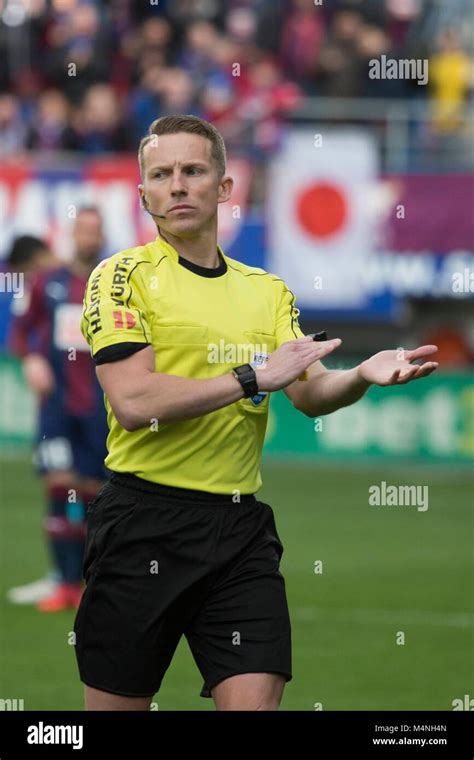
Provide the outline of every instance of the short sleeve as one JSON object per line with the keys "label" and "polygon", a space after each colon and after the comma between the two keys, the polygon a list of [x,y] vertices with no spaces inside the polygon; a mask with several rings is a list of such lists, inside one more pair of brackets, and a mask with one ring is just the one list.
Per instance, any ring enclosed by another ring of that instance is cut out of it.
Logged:
{"label": "short sleeve", "polygon": [[296,339],[304,336],[299,324],[299,316],[300,312],[295,303],[295,297],[282,280],[276,280],[275,285],[277,289],[276,340],[276,348],[288,341]]}
{"label": "short sleeve", "polygon": [[151,344],[151,331],[147,317],[146,291],[139,276],[137,263],[133,257],[117,255],[102,262],[92,273],[88,282],[84,298],[81,330],[91,349],[91,353],[97,364],[103,363],[105,355],[107,361],[114,361],[129,355],[140,348]]}

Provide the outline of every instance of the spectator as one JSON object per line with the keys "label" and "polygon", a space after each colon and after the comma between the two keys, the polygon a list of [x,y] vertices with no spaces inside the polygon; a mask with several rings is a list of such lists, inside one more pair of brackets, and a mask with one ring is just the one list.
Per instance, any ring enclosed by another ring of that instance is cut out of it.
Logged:
{"label": "spectator", "polygon": [[20,115],[20,104],[17,98],[12,94],[4,94],[0,96],[0,156],[4,157],[9,156],[22,151],[25,145],[26,139],[26,126]]}
{"label": "spectator", "polygon": [[258,29],[257,24],[257,17],[254,11],[248,8],[238,7],[229,11],[226,19],[225,28],[227,37],[237,46],[238,54],[236,60],[241,66],[245,65],[248,66],[252,65],[258,61],[262,54],[256,43],[257,33]]}
{"label": "spectator", "polygon": [[458,131],[461,124],[460,120],[470,84],[470,59],[462,49],[458,32],[452,28],[442,33],[438,40],[438,51],[434,53],[429,63],[429,77],[431,88],[433,123],[433,128],[435,132],[447,134]]}
{"label": "spectator", "polygon": [[161,101],[159,111],[156,115],[155,118],[176,113],[192,113],[196,115],[200,115],[200,109],[195,94],[195,86],[191,75],[186,71],[180,68],[170,68],[164,70],[162,74],[161,97]]}
{"label": "spectator", "polygon": [[387,0],[387,6],[388,16],[386,30],[393,46],[402,48],[407,44],[411,30],[419,17],[421,13],[422,5],[418,0]]}
{"label": "spectator", "polygon": [[123,151],[129,147],[127,132],[123,125],[121,109],[112,87],[105,84],[97,84],[90,87],[86,93],[80,107],[76,110],[73,120],[73,128],[70,135],[69,143],[67,147],[91,154],[112,151]]}
{"label": "spectator", "polygon": [[276,61],[269,57],[265,57],[251,67],[247,73],[247,90],[239,96],[230,118],[226,125],[222,125],[224,135],[231,145],[240,137],[242,126],[246,128],[247,142],[256,160],[263,160],[267,153],[275,149],[279,144],[281,136],[282,117],[298,105],[301,97],[301,92],[298,86],[283,78],[281,71]]}
{"label": "spectator", "polygon": [[328,36],[322,44],[317,77],[318,90],[324,96],[355,97],[361,93],[363,79],[363,70],[358,51],[359,38],[362,29],[363,21],[359,12],[347,8],[334,14]]}
{"label": "spectator", "polygon": [[239,45],[227,37],[222,36],[212,50],[212,56],[215,68],[208,80],[201,97],[201,101],[204,113],[206,114],[205,118],[218,125],[229,115],[235,102],[237,83],[240,79],[240,70],[237,66],[239,59]]}
{"label": "spectator", "polygon": [[214,25],[206,21],[196,21],[187,28],[184,46],[182,51],[177,60],[178,65],[191,75],[197,89],[201,88],[205,85],[207,78],[212,72],[214,67],[212,55],[212,50],[217,43],[219,38],[218,33]]}
{"label": "spectator", "polygon": [[260,50],[270,53],[275,56],[279,55],[281,47],[282,33],[283,26],[287,13],[287,0],[263,0],[258,6],[256,41]]}
{"label": "spectator", "polygon": [[39,97],[37,113],[34,118],[27,137],[27,147],[39,150],[59,150],[65,148],[68,143],[68,131],[69,103],[59,90],[52,89],[44,92]]}
{"label": "spectator", "polygon": [[363,25],[360,30],[357,45],[357,51],[359,56],[361,76],[360,95],[376,98],[392,98],[405,96],[409,94],[408,88],[409,82],[401,78],[390,79],[386,78],[373,79],[369,77],[370,62],[375,59],[379,60],[384,53],[388,58],[396,59],[400,57],[397,51],[391,47],[390,40],[385,31],[378,26]]}
{"label": "spectator", "polygon": [[292,9],[284,22],[281,46],[281,61],[288,74],[302,84],[305,88],[310,89],[314,82],[325,25],[322,10],[315,7],[313,0],[292,0]]}
{"label": "spectator", "polygon": [[94,3],[71,5],[69,9],[63,12],[56,12],[48,33],[47,41],[49,50],[49,77],[59,88],[63,89],[77,102],[83,95],[88,86],[94,83],[107,80],[110,66],[111,53],[109,35],[103,22],[100,18],[98,8]]}
{"label": "spectator", "polygon": [[139,77],[143,75],[148,68],[157,65],[164,65],[171,64],[173,57],[172,49],[173,45],[173,30],[168,20],[161,17],[157,18],[153,17],[146,20],[140,28],[134,40],[131,44],[133,53],[137,61],[137,73]]}
{"label": "spectator", "polygon": [[133,90],[129,102],[129,117],[134,141],[136,145],[146,133],[149,125],[153,120],[157,118],[157,114],[160,110],[161,96],[163,88],[163,76],[166,69],[160,65],[156,64],[144,70],[137,88]]}

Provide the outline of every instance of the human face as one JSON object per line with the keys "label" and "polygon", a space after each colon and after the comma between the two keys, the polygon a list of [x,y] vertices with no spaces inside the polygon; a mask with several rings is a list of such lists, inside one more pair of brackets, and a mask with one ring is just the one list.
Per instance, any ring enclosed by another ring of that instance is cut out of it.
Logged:
{"label": "human face", "polygon": [[164,219],[154,217],[155,223],[163,230],[177,237],[190,238],[195,237],[211,224],[217,224],[217,204],[227,201],[230,196],[233,182],[229,176],[219,177],[217,167],[211,155],[212,144],[208,139],[200,135],[184,133],[177,133],[158,136],[144,147],[144,169],[143,184],[139,185],[140,197],[146,200],[148,211],[156,215],[165,215]]}
{"label": "human face", "polygon": [[73,236],[75,248],[75,257],[80,261],[85,263],[90,261],[94,261],[99,255],[104,242],[102,226],[102,221],[100,215],[94,211],[81,211],[77,216],[73,230]]}

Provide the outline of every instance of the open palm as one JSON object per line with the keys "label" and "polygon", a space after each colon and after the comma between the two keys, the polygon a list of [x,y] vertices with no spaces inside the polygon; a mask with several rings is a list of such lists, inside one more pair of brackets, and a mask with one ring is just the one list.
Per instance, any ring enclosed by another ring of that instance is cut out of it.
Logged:
{"label": "open palm", "polygon": [[412,360],[421,359],[430,356],[437,352],[437,346],[431,345],[424,345],[408,352],[402,349],[380,351],[359,365],[359,374],[368,382],[382,386],[404,384],[412,380],[428,376],[438,367],[438,363],[430,361],[420,364],[411,364]]}

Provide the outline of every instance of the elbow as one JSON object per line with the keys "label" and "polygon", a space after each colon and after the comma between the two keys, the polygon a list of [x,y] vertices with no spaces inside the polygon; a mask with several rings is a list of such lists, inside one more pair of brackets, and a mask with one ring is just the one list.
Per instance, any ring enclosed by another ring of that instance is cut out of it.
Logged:
{"label": "elbow", "polygon": [[122,428],[127,432],[135,432],[140,427],[135,419],[130,415],[120,412],[114,410],[114,415],[117,421]]}
{"label": "elbow", "polygon": [[167,421],[161,414],[150,416],[140,412],[136,402],[123,404],[113,410],[115,416],[119,424],[125,431],[130,433],[147,428],[151,430],[157,429],[159,425]]}
{"label": "elbow", "polygon": [[130,433],[139,430],[142,426],[134,420],[130,418],[123,417],[119,418],[117,417],[118,422],[125,431]]}
{"label": "elbow", "polygon": [[305,416],[313,419],[324,415],[328,413],[328,410],[324,409],[321,405],[317,406],[312,406],[306,403],[302,402],[294,402],[294,408]]}
{"label": "elbow", "polygon": [[297,411],[310,418],[313,417],[318,416],[318,414],[317,410],[311,409],[306,405],[303,403],[293,403],[294,407]]}
{"label": "elbow", "polygon": [[134,409],[126,404],[112,406],[112,410],[115,417],[120,426],[127,432],[134,432],[147,425],[141,420]]}

